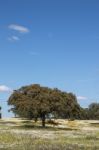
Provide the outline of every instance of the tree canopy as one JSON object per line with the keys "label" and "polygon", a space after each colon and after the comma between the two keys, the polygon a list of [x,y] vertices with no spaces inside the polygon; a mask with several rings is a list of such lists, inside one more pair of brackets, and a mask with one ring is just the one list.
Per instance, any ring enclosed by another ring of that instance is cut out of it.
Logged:
{"label": "tree canopy", "polygon": [[0,120],[2,116],[1,115],[1,111],[2,107],[0,105]]}
{"label": "tree canopy", "polygon": [[88,110],[89,118],[90,119],[99,120],[99,103],[91,103],[89,106]]}
{"label": "tree canopy", "polygon": [[19,89],[14,91],[10,97],[8,101],[8,104],[13,106],[11,109],[14,113],[21,117],[25,117],[30,119],[35,118],[33,119],[41,118],[42,122],[42,126],[45,126],[45,121],[46,117],[48,114],[52,114],[56,117],[65,118],[76,118],[80,117],[80,107],[78,103],[75,95],[71,93],[64,92],[56,88],[57,89],[52,89],[47,87],[43,87],[38,84],[35,84],[31,85],[22,87]]}

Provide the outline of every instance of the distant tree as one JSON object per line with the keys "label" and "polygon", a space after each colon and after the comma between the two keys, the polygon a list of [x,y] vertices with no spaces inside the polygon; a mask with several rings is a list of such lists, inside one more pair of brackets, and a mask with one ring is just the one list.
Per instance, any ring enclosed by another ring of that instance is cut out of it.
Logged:
{"label": "distant tree", "polygon": [[99,120],[99,103],[91,103],[89,106],[88,111],[89,115],[89,119]]}
{"label": "distant tree", "polygon": [[2,117],[1,111],[2,107],[0,105],[0,120]]}
{"label": "distant tree", "polygon": [[37,84],[33,84],[35,85],[26,86],[19,89],[13,92],[13,93],[10,97],[8,101],[8,102],[9,105],[13,105],[12,111],[21,117],[25,117],[30,119],[35,118],[33,119],[37,120],[37,118],[41,118],[42,122],[42,126],[45,127],[45,122],[46,116],[50,115],[48,114],[52,114],[55,116],[67,118],[77,118],[77,116],[79,116],[80,111],[80,107],[77,102],[76,97],[76,96],[71,93],[69,93],[63,92],[57,89],[53,89],[46,87],[41,87],[41,86]]}

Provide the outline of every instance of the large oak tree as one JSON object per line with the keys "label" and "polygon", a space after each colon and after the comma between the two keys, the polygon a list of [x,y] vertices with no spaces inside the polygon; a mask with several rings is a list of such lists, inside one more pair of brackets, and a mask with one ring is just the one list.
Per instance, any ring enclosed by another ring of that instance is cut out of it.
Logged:
{"label": "large oak tree", "polygon": [[36,121],[37,118],[41,118],[42,122],[42,126],[45,127],[45,121],[46,117],[48,114],[52,114],[55,116],[57,116],[63,118],[76,118],[80,116],[80,107],[78,103],[77,102],[76,97],[74,94],[70,93],[62,92],[61,90],[48,88],[49,87],[43,87],[37,84],[33,84],[33,85],[21,87],[20,89],[14,91],[10,97],[8,101],[8,104],[13,106],[11,110],[16,114],[21,117],[24,117],[32,119],[33,117]]}

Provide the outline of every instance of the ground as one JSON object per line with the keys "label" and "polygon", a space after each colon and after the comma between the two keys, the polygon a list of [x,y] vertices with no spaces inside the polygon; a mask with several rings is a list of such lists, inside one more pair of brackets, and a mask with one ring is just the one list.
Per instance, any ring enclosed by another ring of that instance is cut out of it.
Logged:
{"label": "ground", "polygon": [[41,122],[39,121],[36,123],[33,121],[18,119],[13,118],[11,119],[4,119],[0,120],[0,150],[99,150],[99,121],[95,121],[89,120],[91,121],[85,120],[80,120],[82,121],[77,120],[73,121],[63,120],[59,119],[54,121],[55,123],[56,124],[51,124],[47,123],[46,126],[46,128],[43,128],[40,126]]}

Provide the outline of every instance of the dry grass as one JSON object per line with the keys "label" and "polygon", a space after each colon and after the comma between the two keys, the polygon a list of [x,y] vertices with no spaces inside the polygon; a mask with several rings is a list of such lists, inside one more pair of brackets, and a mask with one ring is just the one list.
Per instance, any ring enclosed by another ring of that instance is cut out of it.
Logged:
{"label": "dry grass", "polygon": [[47,124],[47,126],[44,130],[40,125],[40,122],[39,122],[35,124],[34,121],[24,120],[20,119],[16,119],[12,118],[14,119],[8,119],[0,120],[0,150],[62,150],[99,150],[99,121],[81,121],[75,120],[77,121],[59,120],[55,120],[55,122],[58,122],[58,125],[54,126],[50,124]]}

